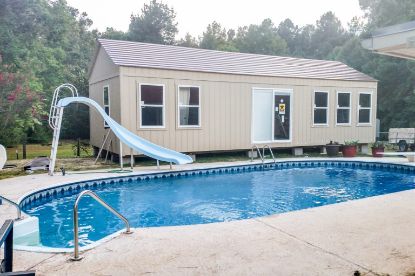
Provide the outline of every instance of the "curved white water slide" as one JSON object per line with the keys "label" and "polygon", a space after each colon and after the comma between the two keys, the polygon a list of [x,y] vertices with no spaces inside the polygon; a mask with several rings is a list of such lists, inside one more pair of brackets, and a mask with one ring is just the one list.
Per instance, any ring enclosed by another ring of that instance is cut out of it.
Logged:
{"label": "curved white water slide", "polygon": [[187,155],[162,147],[142,138],[131,132],[119,124],[106,114],[103,108],[97,103],[91,99],[84,97],[79,97],[76,96],[72,97],[67,97],[55,102],[55,112],[50,112],[56,114],[56,122],[51,125],[55,127],[55,132],[52,145],[52,149],[49,168],[49,174],[53,175],[56,158],[56,151],[58,143],[61,121],[62,121],[63,109],[71,103],[80,103],[88,105],[90,108],[94,108],[103,118],[112,131],[118,138],[123,143],[135,151],[155,159],[171,163],[182,164],[192,163],[193,161],[191,157]]}

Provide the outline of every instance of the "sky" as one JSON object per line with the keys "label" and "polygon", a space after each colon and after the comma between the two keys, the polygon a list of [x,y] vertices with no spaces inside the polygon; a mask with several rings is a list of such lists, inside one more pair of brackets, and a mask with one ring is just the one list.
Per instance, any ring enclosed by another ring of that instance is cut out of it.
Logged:
{"label": "sky", "polygon": [[[178,24],[179,33],[177,38],[183,38],[187,32],[197,37],[202,35],[206,28],[211,22],[216,21],[227,29],[252,24],[260,24],[264,18],[270,18],[277,25],[286,18],[290,18],[295,24],[301,27],[307,24],[315,24],[322,14],[332,10],[346,28],[348,22],[355,16],[363,16],[363,12],[360,9],[358,0],[245,0],[163,0],[162,2],[175,10]],[[86,12],[91,20],[94,22],[93,27],[101,31],[105,31],[106,27],[112,27],[118,30],[127,31],[130,21],[130,15],[139,13],[144,4],[150,2],[147,0],[67,0],[68,4],[76,8],[81,12]]]}

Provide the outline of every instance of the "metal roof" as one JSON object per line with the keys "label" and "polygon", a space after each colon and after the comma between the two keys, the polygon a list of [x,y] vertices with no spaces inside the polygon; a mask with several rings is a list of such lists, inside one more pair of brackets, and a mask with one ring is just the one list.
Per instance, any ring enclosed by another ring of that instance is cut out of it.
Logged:
{"label": "metal roof", "polygon": [[373,31],[372,37],[366,39],[361,42],[362,46],[367,49],[379,54],[392,56],[406,59],[410,59],[415,60],[415,21],[412,21],[401,24],[391,26],[383,28]]}
{"label": "metal roof", "polygon": [[265,55],[218,51],[184,47],[117,40],[99,39],[98,42],[116,65],[121,66],[150,68],[191,71],[243,75],[266,76],[320,79],[339,80],[362,81],[376,81],[376,80],[338,61],[332,61],[305,59]]}
{"label": "metal roof", "polygon": [[415,21],[409,21],[411,22],[407,22],[400,24],[389,26],[375,30],[372,32],[372,36],[374,37],[385,36],[387,35],[399,33],[414,30],[415,28]]}

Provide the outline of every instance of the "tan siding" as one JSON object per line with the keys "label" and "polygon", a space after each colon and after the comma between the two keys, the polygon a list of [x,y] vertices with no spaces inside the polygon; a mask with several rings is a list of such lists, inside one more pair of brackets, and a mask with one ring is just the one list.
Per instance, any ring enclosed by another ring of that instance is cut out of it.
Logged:
{"label": "tan siding", "polygon": [[[376,82],[339,81],[246,76],[150,69],[130,68],[121,67],[121,88],[120,95],[121,101],[117,107],[111,102],[111,109],[122,107],[117,119],[122,119],[123,125],[140,136],[162,146],[184,152],[194,152],[247,149],[251,148],[251,133],[252,91],[253,87],[286,88],[293,89],[293,134],[291,143],[273,143],[272,147],[288,147],[322,145],[327,143],[331,140],[341,142],[353,139],[365,143],[373,141],[375,136],[376,100]],[[165,129],[139,129],[139,122],[138,99],[137,95],[138,83],[165,84],[165,108],[166,116]],[[200,86],[201,112],[201,128],[189,129],[178,128],[177,115],[177,93],[178,85],[193,85]],[[313,93],[315,89],[329,91],[329,127],[312,127]],[[335,126],[336,102],[336,94],[338,90],[352,92],[352,126]],[[372,127],[356,127],[358,92],[373,91],[373,104]],[[91,137],[102,136],[102,131],[93,132],[98,128],[91,128]],[[93,144],[102,138],[92,138]],[[111,88],[111,97],[115,90]],[[91,85],[91,90],[98,89]],[[126,148],[124,154],[130,153]]]}
{"label": "tan siding", "polygon": [[110,59],[107,53],[100,47],[100,48],[97,55],[96,60],[92,69],[91,74],[89,78],[89,83],[91,84],[114,77],[119,75],[119,67],[114,64]]}
{"label": "tan siding", "polygon": [[[119,122],[121,121],[120,106],[120,81],[119,77],[115,77],[108,80],[98,82],[89,85],[89,97],[98,103],[103,107],[103,87],[107,85],[109,86],[110,96],[110,115],[115,121]],[[104,128],[104,122],[101,116],[94,110],[90,109],[90,141],[93,146],[100,147],[102,143],[104,137],[108,130]],[[119,148],[118,139],[111,133],[108,139],[108,141],[112,138],[113,152],[119,153]]]}
{"label": "tan siding", "polygon": [[124,67],[120,67],[121,74],[126,77],[130,76],[131,77],[144,76],[149,78],[162,79],[192,80],[234,83],[250,83],[259,85],[268,84],[293,85],[303,86],[324,87],[366,87],[377,88],[377,82],[352,81],[338,80],[305,79],[295,78],[285,78],[277,77],[257,76],[233,75],[214,73],[192,72],[181,71],[143,68]]}
{"label": "tan siding", "polygon": [[[101,47],[98,52],[96,60],[89,79],[89,97],[98,103],[103,107],[103,87],[107,85],[109,86],[110,96],[110,115],[116,122],[121,122],[120,97],[120,86],[119,67],[114,64],[109,58],[106,52]],[[103,138],[106,134],[108,130],[104,128],[104,122],[101,116],[94,110],[90,110],[90,144],[100,148],[103,141]],[[112,152],[119,153],[119,142],[115,135],[111,133],[108,139],[107,144],[112,139]]]}

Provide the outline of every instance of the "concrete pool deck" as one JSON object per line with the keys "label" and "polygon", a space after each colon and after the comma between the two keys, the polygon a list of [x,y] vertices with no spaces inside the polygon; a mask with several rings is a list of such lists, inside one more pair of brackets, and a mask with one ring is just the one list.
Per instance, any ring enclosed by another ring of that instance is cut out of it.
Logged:
{"label": "concrete pool deck", "polygon": [[[198,275],[213,274],[232,275],[352,275],[357,269],[363,275],[410,275],[415,272],[415,190],[401,192],[368,198],[254,219],[201,225],[134,229],[133,235],[121,235],[81,254],[86,258],[79,262],[68,262],[69,254],[58,254],[15,251],[14,270],[36,269],[38,275],[102,275],[175,274]],[[34,190],[62,183],[91,179],[91,174],[80,174],[63,176],[32,175],[0,181],[0,194],[16,201],[23,195]],[[0,204],[0,221],[15,217],[15,209]],[[354,158],[350,160],[383,161],[398,163],[405,163],[407,159],[395,158],[374,159],[370,158]],[[197,164],[176,167],[180,169],[215,167],[225,163]],[[96,173],[93,177],[108,177],[114,174]],[[154,169],[135,169],[144,173]],[[244,164],[244,162],[227,163],[227,165]]]}

